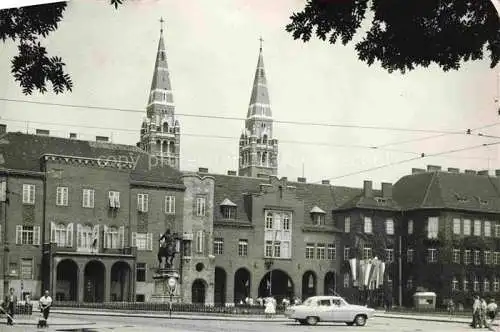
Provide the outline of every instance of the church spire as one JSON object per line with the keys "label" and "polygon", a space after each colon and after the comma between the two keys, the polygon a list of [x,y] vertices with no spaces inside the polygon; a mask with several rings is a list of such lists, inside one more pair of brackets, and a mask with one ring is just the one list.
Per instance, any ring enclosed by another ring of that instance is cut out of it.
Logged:
{"label": "church spire", "polygon": [[156,56],[153,75],[147,107],[147,117],[144,121],[141,128],[141,139],[139,146],[162,161],[162,164],[169,165],[178,169],[180,156],[180,127],[179,123],[175,118],[175,108],[170,78],[170,74],[167,62],[167,55],[163,36],[164,26],[164,21],[162,17],[160,20],[160,34]]}
{"label": "church spire", "polygon": [[259,37],[260,45],[257,66],[255,73],[247,116],[245,123],[245,131],[240,138],[239,151],[239,175],[244,176],[256,177],[260,174],[271,175],[277,175],[278,153],[278,140],[273,137],[273,122],[266,77],[264,67],[262,45],[263,39]]}
{"label": "church spire", "polygon": [[257,66],[255,73],[251,96],[248,110],[247,117],[248,118],[255,116],[273,117],[272,116],[270,105],[269,95],[267,87],[267,82],[265,73],[263,56],[262,45],[263,39],[259,37],[260,45]]}

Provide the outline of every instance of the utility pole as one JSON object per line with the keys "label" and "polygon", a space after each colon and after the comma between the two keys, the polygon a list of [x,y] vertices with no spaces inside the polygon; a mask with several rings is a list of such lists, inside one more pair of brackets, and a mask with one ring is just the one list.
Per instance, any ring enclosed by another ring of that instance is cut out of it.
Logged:
{"label": "utility pole", "polygon": [[402,238],[400,234],[399,236],[398,261],[399,277],[398,288],[398,292],[399,306],[402,307],[402,261]]}
{"label": "utility pole", "polygon": [[10,253],[8,237],[7,207],[8,200],[7,196],[8,191],[7,186],[7,175],[3,183],[2,183],[0,196],[3,204],[4,220],[3,239],[3,280],[4,296],[8,296],[9,280],[9,251]]}

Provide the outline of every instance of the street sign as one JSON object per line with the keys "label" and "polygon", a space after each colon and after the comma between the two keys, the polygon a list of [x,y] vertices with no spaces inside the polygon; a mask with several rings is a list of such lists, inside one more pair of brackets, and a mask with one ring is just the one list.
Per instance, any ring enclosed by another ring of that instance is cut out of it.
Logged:
{"label": "street sign", "polygon": [[168,279],[168,284],[170,288],[174,288],[176,286],[176,282],[177,282],[175,278],[173,277],[172,277]]}

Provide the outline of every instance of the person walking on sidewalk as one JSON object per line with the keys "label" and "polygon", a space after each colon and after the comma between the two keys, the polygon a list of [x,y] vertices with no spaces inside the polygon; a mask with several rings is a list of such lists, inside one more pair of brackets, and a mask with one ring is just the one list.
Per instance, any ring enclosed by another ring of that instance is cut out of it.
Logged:
{"label": "person walking on sidewalk", "polygon": [[487,316],[490,321],[490,325],[494,320],[496,316],[497,310],[497,305],[495,301],[495,299],[490,299],[490,303],[487,306],[486,313],[487,311]]}
{"label": "person walking on sidewalk", "polygon": [[480,328],[485,328],[487,327],[486,320],[486,316],[487,304],[484,298],[481,298],[480,313]]}
{"label": "person walking on sidewalk", "polygon": [[473,315],[472,320],[471,327],[475,328],[479,326],[480,320],[480,311],[481,303],[479,299],[479,296],[476,295],[474,298],[473,306],[472,307]]}
{"label": "person walking on sidewalk", "polygon": [[52,303],[52,299],[49,295],[49,291],[47,290],[46,290],[43,296],[40,298],[39,303],[41,311],[46,322],[48,319],[50,311],[50,307]]}
{"label": "person walking on sidewalk", "polygon": [[14,288],[10,288],[10,290],[9,294],[5,297],[4,301],[3,306],[4,311],[7,313],[7,325],[13,325],[13,318],[15,313],[15,309],[17,304],[17,297],[14,293]]}

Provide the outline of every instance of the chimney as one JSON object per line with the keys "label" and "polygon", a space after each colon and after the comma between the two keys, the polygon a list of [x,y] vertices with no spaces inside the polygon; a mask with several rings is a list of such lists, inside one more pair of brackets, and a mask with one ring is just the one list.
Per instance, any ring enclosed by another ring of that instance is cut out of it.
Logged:
{"label": "chimney", "polygon": [[487,176],[489,175],[489,171],[487,170],[482,170],[477,172],[478,175]]}
{"label": "chimney", "polygon": [[322,183],[324,185],[329,185],[330,184],[330,180],[322,180],[321,184]]}
{"label": "chimney", "polygon": [[201,173],[208,173],[208,168],[203,167],[199,167],[198,172]]}
{"label": "chimney", "polygon": [[460,173],[460,170],[457,168],[449,168],[447,169],[449,173]]}
{"label": "chimney", "polygon": [[364,197],[371,197],[373,196],[372,187],[372,181],[365,180],[364,183],[363,190],[364,188]]}
{"label": "chimney", "polygon": [[297,180],[297,182],[301,183],[305,183],[306,182],[306,178],[304,177],[298,177]]}
{"label": "chimney", "polygon": [[75,133],[70,133],[69,136],[70,139],[77,139],[77,134]]}
{"label": "chimney", "polygon": [[36,135],[42,135],[47,136],[51,133],[50,132],[49,130],[41,129],[36,129]]}
{"label": "chimney", "polygon": [[470,174],[475,175],[476,173],[476,171],[474,170],[467,169],[465,170],[464,171],[465,174]]}
{"label": "chimney", "polygon": [[106,136],[96,136],[96,141],[101,142],[108,142],[109,140],[110,139]]}
{"label": "chimney", "polygon": [[392,183],[383,183],[381,184],[382,190],[382,197],[385,198],[392,198]]}
{"label": "chimney", "polygon": [[5,124],[0,124],[0,134],[3,134],[7,132],[7,125]]}
{"label": "chimney", "polygon": [[498,170],[495,170],[495,176],[500,177],[500,169],[496,169]]}
{"label": "chimney", "polygon": [[441,166],[429,165],[427,167],[427,171],[430,172],[434,172],[441,171]]}
{"label": "chimney", "polygon": [[234,176],[238,175],[237,174],[237,172],[236,171],[228,170],[227,173],[227,175]]}
{"label": "chimney", "polygon": [[412,168],[412,174],[424,173],[425,171],[425,169],[416,168]]}

